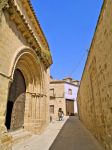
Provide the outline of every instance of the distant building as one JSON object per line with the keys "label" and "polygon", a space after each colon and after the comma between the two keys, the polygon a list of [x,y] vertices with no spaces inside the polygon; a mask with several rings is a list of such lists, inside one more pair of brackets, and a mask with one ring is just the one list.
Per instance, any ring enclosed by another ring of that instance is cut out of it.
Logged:
{"label": "distant building", "polygon": [[66,78],[62,80],[51,80],[50,85],[50,99],[49,104],[50,114],[53,118],[57,118],[58,116],[58,112],[59,108],[63,108],[62,109],[64,113],[64,115],[72,115],[77,113],[77,94],[79,83],[79,82],[80,81],[74,80],[71,78]]}

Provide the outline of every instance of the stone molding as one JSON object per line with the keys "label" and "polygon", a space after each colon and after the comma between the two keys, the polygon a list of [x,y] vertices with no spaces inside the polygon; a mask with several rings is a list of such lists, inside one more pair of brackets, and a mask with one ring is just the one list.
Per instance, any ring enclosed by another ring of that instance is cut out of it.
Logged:
{"label": "stone molding", "polygon": [[0,0],[0,11],[1,13],[2,9],[7,8],[9,7],[8,2],[8,0]]}
{"label": "stone molding", "polygon": [[12,78],[9,76],[5,75],[5,74],[0,72],[0,76],[1,76],[8,79],[8,80],[12,81]]}
{"label": "stone molding", "polygon": [[22,34],[23,36],[31,46],[34,51],[35,49],[35,51],[37,55],[41,60],[46,68],[47,68],[52,64],[52,60],[50,52],[48,47],[46,48],[44,48],[44,44],[39,41],[35,33],[30,25],[28,21],[22,13],[18,7],[18,5],[14,2],[16,1],[9,1],[9,6],[10,6],[8,10],[10,17],[11,21],[12,21],[16,24],[17,28]]}
{"label": "stone molding", "polygon": [[[27,40],[28,44],[30,44],[33,50],[35,50],[35,51],[37,55],[41,60],[46,68],[48,68],[52,63],[52,59],[49,48],[48,46],[44,46],[47,45],[48,45],[46,40],[46,38],[44,42],[43,38],[44,39],[45,38],[44,35],[38,22],[35,18],[37,17],[34,14],[33,8],[32,8],[30,3],[29,1],[25,1],[24,3],[28,3],[32,12],[32,16],[35,16],[35,17],[30,19],[33,19],[35,21],[37,21],[37,25],[40,30],[39,32],[42,32],[42,33],[38,33],[39,39],[39,41],[36,34],[37,33],[35,33],[30,25],[30,24],[26,18],[25,19],[24,13],[23,15],[20,9],[19,10],[17,3],[15,1],[11,0],[10,1],[8,0],[0,0],[0,21],[1,23],[2,14],[2,10],[8,8],[7,10],[9,14],[11,21],[13,21],[16,25],[18,30],[22,33],[23,37]],[[43,34],[43,37],[39,35]],[[23,5],[26,10],[27,8]],[[46,44],[45,43],[45,42],[46,41]],[[35,26],[34,27],[35,29]]]}
{"label": "stone molding", "polygon": [[2,10],[9,7],[8,2],[8,0],[0,0],[0,24],[1,22],[2,14]]}
{"label": "stone molding", "polygon": [[29,94],[33,97],[47,97],[47,95],[39,93],[30,92],[26,92],[26,94]]}

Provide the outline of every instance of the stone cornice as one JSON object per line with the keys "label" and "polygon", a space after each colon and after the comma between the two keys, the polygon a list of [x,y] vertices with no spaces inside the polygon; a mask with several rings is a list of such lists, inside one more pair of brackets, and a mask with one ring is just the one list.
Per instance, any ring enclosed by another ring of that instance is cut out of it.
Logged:
{"label": "stone cornice", "polygon": [[10,19],[16,24],[17,28],[22,34],[27,41],[30,45],[36,52],[39,57],[47,69],[52,63],[52,60],[50,52],[49,47],[46,47],[41,43],[40,42],[37,37],[37,36],[30,25],[28,21],[25,17],[24,15],[20,10],[16,4],[14,0],[10,0],[9,3],[9,7],[8,11],[10,15]]}
{"label": "stone cornice", "polygon": [[1,76],[9,80],[9,81],[13,81],[12,80],[11,76],[7,76],[6,74],[0,72],[0,76]]}
{"label": "stone cornice", "polygon": [[80,86],[73,83],[68,82],[63,80],[53,80],[49,82],[51,83],[49,84],[67,84],[71,85],[75,87],[79,87]]}
{"label": "stone cornice", "polygon": [[39,39],[40,37],[41,41],[46,48],[47,49],[49,50],[49,46],[47,42],[46,38],[42,30],[39,22],[35,14],[34,10],[30,1],[31,0],[25,0],[27,1],[21,0],[24,8],[29,12],[28,14],[30,19],[31,17],[32,21],[32,22],[35,27],[37,30],[39,34]]}

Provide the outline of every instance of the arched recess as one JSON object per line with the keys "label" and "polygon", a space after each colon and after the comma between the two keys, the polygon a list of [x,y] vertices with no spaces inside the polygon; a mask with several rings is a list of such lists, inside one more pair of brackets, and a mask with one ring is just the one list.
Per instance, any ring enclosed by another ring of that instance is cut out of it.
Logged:
{"label": "arched recess", "polygon": [[[32,111],[30,108],[32,104],[32,95],[37,93],[41,93],[41,89],[42,77],[41,65],[37,56],[33,50],[27,49],[23,49],[25,50],[22,50],[18,53],[16,58],[15,59],[12,69],[12,80],[13,78],[11,85],[9,89],[9,94],[7,104],[6,116],[6,120],[5,124],[7,128],[7,129],[14,130],[23,127],[24,125],[25,119],[28,127],[28,122],[30,125],[31,123],[31,122],[29,123],[28,118],[29,117],[31,121],[32,114],[33,109]],[[36,111],[35,113],[37,113]]]}
{"label": "arched recess", "polygon": [[24,115],[25,103],[25,99],[26,87],[24,77],[20,70],[18,69],[16,69],[14,73],[13,82],[12,82],[9,90],[9,94],[8,99],[7,106],[6,123],[5,122],[7,129],[9,129],[14,130],[19,128],[23,126],[24,122]]}

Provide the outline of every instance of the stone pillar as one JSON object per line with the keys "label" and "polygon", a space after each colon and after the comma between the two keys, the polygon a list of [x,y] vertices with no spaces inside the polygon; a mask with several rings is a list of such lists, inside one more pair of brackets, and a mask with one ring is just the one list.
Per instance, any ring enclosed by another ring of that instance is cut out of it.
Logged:
{"label": "stone pillar", "polygon": [[46,73],[43,69],[43,87],[42,88],[43,98],[42,98],[44,102],[45,106],[45,121],[46,127],[47,127],[50,121],[49,107],[49,89],[50,77],[50,73],[48,68]]}
{"label": "stone pillar", "polygon": [[[40,102],[40,98],[39,94],[36,98],[36,112],[35,125],[35,133],[40,133],[41,131],[41,118],[40,113],[41,107]],[[43,113],[44,113],[44,112],[43,111]]]}
{"label": "stone pillar", "polygon": [[31,92],[26,92],[26,96],[25,105],[25,111],[24,124],[24,128],[28,131],[32,132],[33,126],[33,97]]}
{"label": "stone pillar", "polygon": [[12,138],[9,133],[8,133],[6,128],[5,125],[5,120],[7,104],[8,91],[9,91],[8,87],[9,83],[9,79],[1,74],[0,75],[0,150],[10,150],[11,148],[11,142]]}
{"label": "stone pillar", "polygon": [[36,95],[34,94],[32,94],[32,132],[35,133],[36,133]]}
{"label": "stone pillar", "polygon": [[32,92],[33,93],[27,92],[26,93],[25,109],[25,113],[24,124],[25,129],[33,133],[35,133],[35,134],[40,132],[40,98],[37,94]]}
{"label": "stone pillar", "polygon": [[40,120],[41,130],[43,130],[45,128],[46,124],[46,108],[45,99],[43,95],[41,95],[40,98]]}
{"label": "stone pillar", "polygon": [[30,103],[30,97],[31,97],[29,93],[27,91],[26,93],[25,105],[25,109],[24,120],[24,128],[29,131],[29,127],[30,115],[29,109]]}

